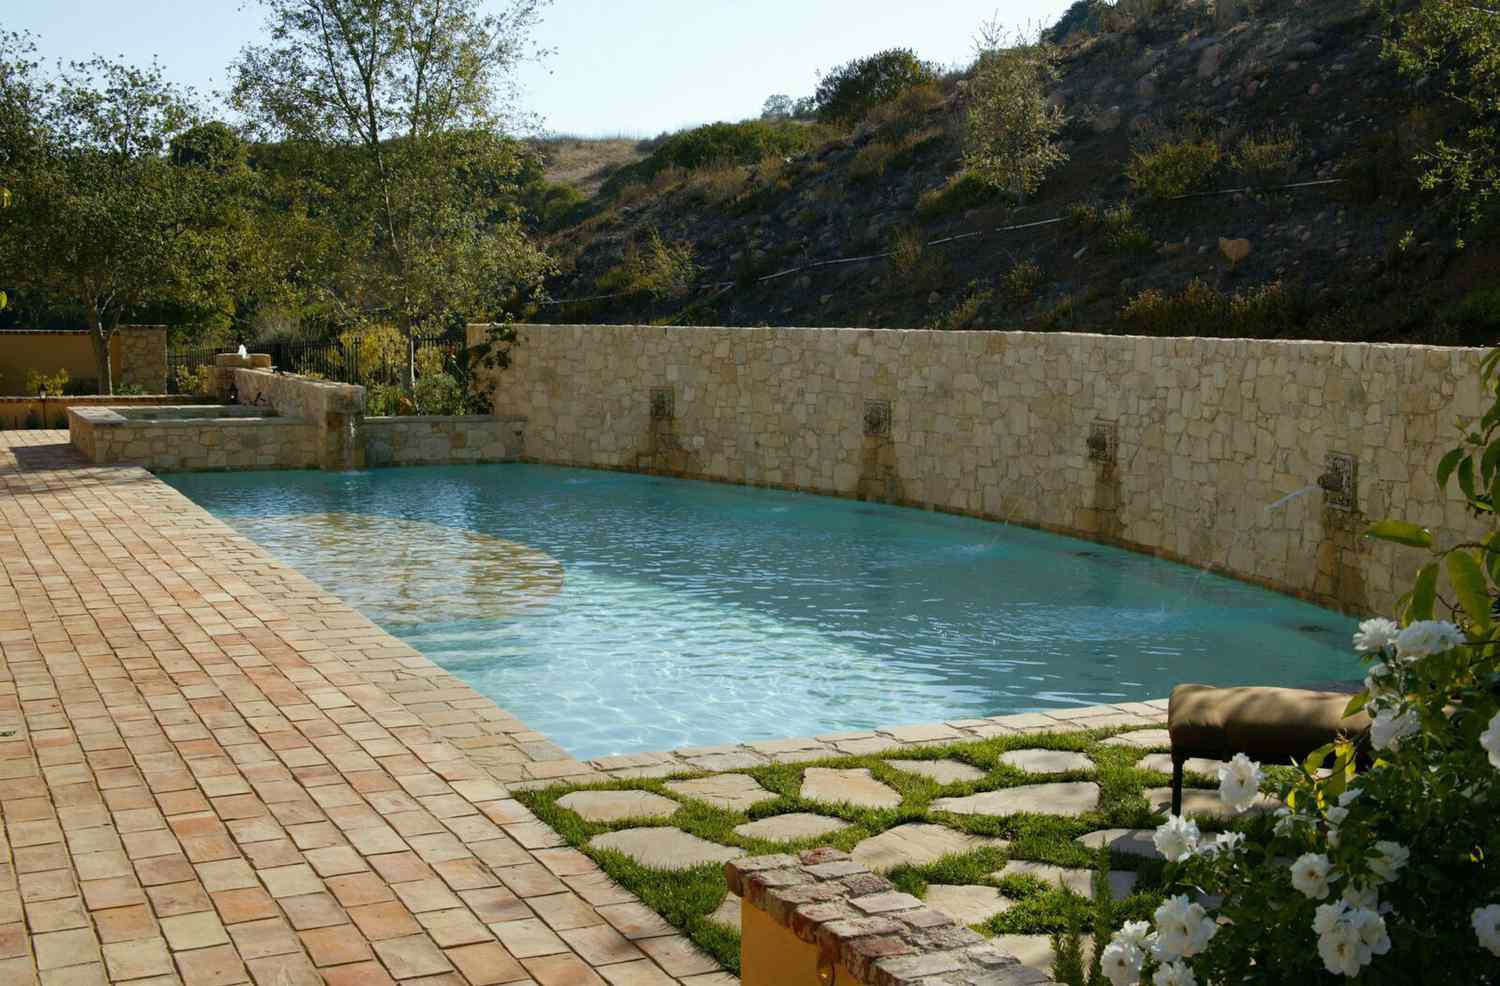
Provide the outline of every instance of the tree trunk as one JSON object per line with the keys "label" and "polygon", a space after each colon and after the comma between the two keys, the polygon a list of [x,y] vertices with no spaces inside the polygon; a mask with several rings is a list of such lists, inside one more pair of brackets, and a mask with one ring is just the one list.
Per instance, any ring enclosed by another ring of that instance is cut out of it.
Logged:
{"label": "tree trunk", "polygon": [[113,386],[110,347],[110,341],[114,331],[113,327],[106,327],[99,319],[94,318],[90,327],[98,375],[98,392],[102,395],[114,395]]}

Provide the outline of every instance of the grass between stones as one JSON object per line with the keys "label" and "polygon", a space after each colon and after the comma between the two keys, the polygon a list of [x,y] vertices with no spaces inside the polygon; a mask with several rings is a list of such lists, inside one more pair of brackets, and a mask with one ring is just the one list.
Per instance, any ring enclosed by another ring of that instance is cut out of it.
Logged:
{"label": "grass between stones", "polygon": [[[1087,732],[1019,735],[939,746],[896,749],[876,755],[842,757],[721,772],[747,774],[769,792],[769,799],[738,813],[673,793],[666,782],[711,774],[693,770],[661,778],[636,778],[589,784],[559,784],[514,795],[572,845],[591,856],[615,880],[734,972],[739,970],[739,936],[708,919],[728,894],[720,864],[709,864],[672,872],[645,867],[619,852],[590,847],[589,840],[605,832],[638,827],[672,827],[755,856],[827,845],[847,851],[863,840],[902,824],[928,821],[973,834],[1010,840],[1009,848],[984,847],[923,866],[903,865],[885,874],[898,888],[923,897],[929,884],[975,884],[995,886],[1016,904],[975,928],[985,934],[1051,934],[1076,922],[1087,930],[1101,907],[1110,925],[1147,918],[1165,896],[1162,862],[1121,853],[1103,854],[1075,843],[1077,837],[1106,828],[1152,828],[1165,819],[1151,810],[1142,792],[1169,784],[1170,776],[1134,766],[1149,751],[1101,743],[1122,730],[1099,730]],[[1101,788],[1097,810],[1069,817],[1022,813],[1005,816],[962,816],[930,809],[933,800],[1032,784],[1088,780]],[[992,878],[1007,860],[1028,860],[1068,867],[1136,871],[1138,882],[1128,899],[1096,903],[1030,877]],[[808,767],[864,768],[903,797],[899,806],[880,810],[801,799],[802,774]],[[672,798],[683,805],[670,818],[593,823],[556,804],[561,797],[578,790],[644,790]],[[785,843],[738,836],[732,829],[743,823],[794,812],[809,812],[842,819],[849,827],[827,835]],[[1000,754],[1016,749],[1046,749],[1084,752],[1094,761],[1095,770],[1048,774],[1030,774],[999,761]],[[986,771],[980,780],[944,785],[890,766],[886,760],[953,759]],[[1221,819],[1199,818],[1203,831],[1232,827]],[[1236,819],[1234,829],[1267,823],[1262,817]],[[1272,768],[1267,789],[1280,789],[1281,770]],[[1212,779],[1188,775],[1188,786],[1210,787]]]}

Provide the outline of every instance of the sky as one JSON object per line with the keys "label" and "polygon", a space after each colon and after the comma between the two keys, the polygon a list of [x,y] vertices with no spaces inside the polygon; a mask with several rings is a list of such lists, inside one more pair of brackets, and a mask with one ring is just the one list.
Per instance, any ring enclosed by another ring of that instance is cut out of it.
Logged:
{"label": "sky", "polygon": [[[555,0],[546,10],[535,41],[555,52],[539,64],[526,64],[518,71],[524,109],[540,116],[544,129],[562,134],[648,136],[706,122],[755,117],[770,94],[811,95],[819,74],[853,58],[896,46],[913,48],[921,57],[946,65],[967,62],[978,25],[994,16],[1013,28],[1054,22],[1069,5],[1069,0],[753,0]],[[83,58],[95,52],[145,64],[156,55],[170,79],[208,93],[226,86],[228,66],[242,46],[262,38],[263,15],[257,5],[236,0],[6,0],[1,28],[33,32],[44,60]]]}

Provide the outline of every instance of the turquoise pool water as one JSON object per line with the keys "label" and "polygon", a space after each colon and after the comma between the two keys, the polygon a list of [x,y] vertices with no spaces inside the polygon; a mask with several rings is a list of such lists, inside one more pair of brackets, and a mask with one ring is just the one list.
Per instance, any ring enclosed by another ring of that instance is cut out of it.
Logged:
{"label": "turquoise pool water", "polygon": [[172,485],[581,758],[1165,696],[1175,682],[1302,684],[1361,676],[1349,643],[1354,621],[1279,594],[1133,553],[1015,527],[907,509],[798,494],[632,475],[520,465],[345,472],[208,473],[169,477]]}

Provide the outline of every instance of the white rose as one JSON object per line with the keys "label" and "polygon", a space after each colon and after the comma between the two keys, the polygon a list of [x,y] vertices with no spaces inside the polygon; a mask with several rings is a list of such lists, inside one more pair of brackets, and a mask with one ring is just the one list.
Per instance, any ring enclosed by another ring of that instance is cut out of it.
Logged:
{"label": "white rose", "polygon": [[1113,986],[1136,986],[1140,978],[1140,974],[1146,955],[1139,947],[1120,941],[1114,941],[1105,948],[1101,956],[1101,969]]}
{"label": "white rose", "polygon": [[1492,904],[1475,910],[1472,915],[1472,924],[1480,945],[1496,956],[1500,956],[1500,905]]}
{"label": "white rose", "polygon": [[1152,981],[1155,986],[1197,986],[1197,981],[1193,972],[1184,962],[1177,961],[1162,964],[1154,974]]}
{"label": "white rose", "polygon": [[1443,621],[1419,621],[1401,630],[1395,641],[1398,657],[1413,660],[1450,650],[1465,641],[1462,633],[1454,623]]}
{"label": "white rose", "polygon": [[1400,632],[1398,625],[1391,620],[1383,618],[1374,618],[1362,621],[1353,637],[1353,643],[1356,650],[1363,653],[1371,653],[1384,651],[1388,647],[1394,644]]}
{"label": "white rose", "polygon": [[1188,858],[1197,850],[1200,835],[1197,823],[1172,814],[1167,822],[1158,827],[1153,837],[1153,842],[1158,851],[1170,862],[1178,862]]}
{"label": "white rose", "polygon": [[1236,813],[1242,813],[1251,807],[1259,793],[1259,787],[1265,777],[1259,765],[1240,752],[1226,765],[1218,769],[1220,784],[1220,796],[1223,803]]}
{"label": "white rose", "polygon": [[1397,872],[1406,865],[1410,855],[1409,850],[1398,843],[1390,841],[1379,841],[1375,843],[1377,855],[1369,861],[1370,869],[1386,882],[1395,881]]}
{"label": "white rose", "polygon": [[1376,662],[1370,667],[1364,680],[1364,689],[1374,695],[1393,693],[1397,689],[1396,669],[1386,662]]}
{"label": "white rose", "polygon": [[1184,894],[1167,899],[1153,914],[1157,930],[1153,953],[1160,962],[1168,962],[1195,955],[1202,951],[1218,930],[1217,924],[1209,918],[1200,904],[1190,903]]}
{"label": "white rose", "polygon": [[[1383,955],[1389,953],[1391,945],[1384,919],[1372,909],[1361,908],[1352,912],[1349,921],[1358,934],[1363,945],[1374,955]],[[1368,957],[1364,959],[1365,963],[1369,961]]]}
{"label": "white rose", "polygon": [[1114,935],[1112,941],[1131,945],[1142,950],[1148,947],[1150,938],[1150,926],[1148,922],[1142,921],[1124,922],[1120,929]]}
{"label": "white rose", "polygon": [[1481,735],[1480,740],[1481,747],[1487,752],[1489,761],[1493,767],[1500,771],[1500,711],[1490,720],[1487,730]]}
{"label": "white rose", "polygon": [[1377,713],[1372,721],[1370,731],[1371,741],[1376,749],[1393,751],[1399,748],[1401,740],[1418,732],[1420,728],[1420,718],[1414,710],[1394,713],[1387,709],[1383,709]]}
{"label": "white rose", "polygon": [[1320,906],[1316,911],[1313,929],[1319,936],[1318,947],[1320,957],[1331,973],[1355,977],[1375,954],[1385,954],[1390,946],[1383,919],[1372,911],[1364,909],[1350,909],[1347,903],[1342,902]]}
{"label": "white rose", "polygon": [[1329,893],[1329,877],[1331,869],[1331,862],[1326,855],[1309,853],[1298,858],[1290,867],[1292,883],[1295,889],[1312,899],[1319,900],[1326,898]]}
{"label": "white rose", "polygon": [[1378,909],[1378,894],[1375,885],[1362,885],[1351,881],[1345,888],[1340,899],[1351,908],[1375,911]]}
{"label": "white rose", "polygon": [[1298,819],[1289,808],[1281,807],[1276,810],[1275,815],[1276,820],[1273,831],[1276,836],[1287,836],[1293,833],[1298,823]]}

